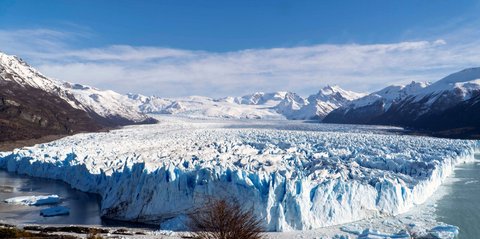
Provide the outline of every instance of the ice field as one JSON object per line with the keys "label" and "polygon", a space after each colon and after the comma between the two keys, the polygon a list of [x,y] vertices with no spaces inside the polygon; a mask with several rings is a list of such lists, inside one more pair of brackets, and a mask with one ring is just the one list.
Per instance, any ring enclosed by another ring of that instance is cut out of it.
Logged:
{"label": "ice field", "polygon": [[33,176],[63,180],[78,189],[99,194],[102,199],[102,214],[110,218],[159,224],[162,229],[182,230],[182,222],[189,211],[200,205],[210,196],[235,198],[249,207],[253,207],[256,214],[263,219],[265,227],[270,231],[306,230],[345,223],[367,218],[400,214],[426,201],[453,170],[456,164],[473,160],[475,151],[480,147],[478,141],[444,139],[428,137],[399,135],[400,129],[391,127],[335,125],[282,121],[200,120],[170,117],[159,117],[159,124],[130,126],[109,132],[79,134],[51,142],[8,152],[0,153],[0,167],[12,171]]}

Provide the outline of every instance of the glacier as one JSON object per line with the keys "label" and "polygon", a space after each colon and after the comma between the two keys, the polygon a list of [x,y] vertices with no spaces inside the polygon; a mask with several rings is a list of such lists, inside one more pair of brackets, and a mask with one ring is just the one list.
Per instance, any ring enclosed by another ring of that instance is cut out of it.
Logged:
{"label": "glacier", "polygon": [[0,167],[12,172],[34,176],[61,180],[80,190],[99,194],[102,199],[101,203],[102,215],[109,218],[162,225],[162,229],[181,230],[185,228],[177,228],[185,218],[185,214],[199,206],[209,196],[234,198],[253,208],[256,215],[263,219],[264,227],[270,231],[306,230],[345,223],[373,217],[398,215],[426,201],[453,170],[456,164],[472,161],[480,145],[476,140],[457,140],[399,134],[400,128],[381,126],[362,126],[315,124],[287,121],[205,120],[171,117],[157,117],[159,124],[129,126],[107,132],[78,134],[47,143],[0,153]]}

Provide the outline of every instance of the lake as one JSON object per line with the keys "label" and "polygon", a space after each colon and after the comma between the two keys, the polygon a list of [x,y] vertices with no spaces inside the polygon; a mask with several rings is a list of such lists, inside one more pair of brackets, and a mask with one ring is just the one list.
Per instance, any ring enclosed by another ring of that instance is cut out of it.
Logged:
{"label": "lake", "polygon": [[[480,161],[457,166],[452,179],[447,180],[443,186],[448,193],[437,201],[436,212],[439,221],[458,226],[460,229],[459,239],[465,239],[480,238],[480,165]],[[480,160],[480,155],[476,155],[476,159]]]}
{"label": "lake", "polygon": [[[83,192],[71,188],[68,184],[55,180],[51,180],[24,176],[0,170],[0,218],[11,222],[22,223],[49,224],[71,224],[94,225],[101,225],[102,221],[100,217],[100,199],[97,195]],[[14,205],[5,203],[4,200],[11,197],[37,195],[48,195],[50,194],[58,194],[62,199],[61,205],[70,208],[70,214],[65,216],[47,217],[40,216],[40,210],[49,206],[34,206]]]}

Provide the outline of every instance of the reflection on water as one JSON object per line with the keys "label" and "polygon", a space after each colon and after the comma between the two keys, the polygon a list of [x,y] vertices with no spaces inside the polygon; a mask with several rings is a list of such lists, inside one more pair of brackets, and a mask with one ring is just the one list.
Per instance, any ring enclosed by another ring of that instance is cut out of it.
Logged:
{"label": "reflection on water", "polygon": [[[459,239],[466,239],[479,238],[480,232],[480,162],[470,163],[458,166],[454,176],[455,180],[447,181],[445,185],[449,193],[437,201],[437,213],[439,221],[458,226],[460,229]],[[476,159],[480,159],[480,155],[476,155]]]}
{"label": "reflection on water", "polygon": [[[36,178],[18,175],[0,170],[0,219],[15,221],[19,223],[52,224],[70,224],[93,225],[101,225],[102,221],[100,217],[100,208],[99,204],[100,200],[97,195],[82,192],[73,189],[68,185],[60,181],[43,179]],[[40,216],[40,210],[49,206],[33,206],[13,205],[2,202],[7,198],[20,196],[41,195],[47,195],[50,194],[58,194],[62,199],[61,205],[70,208],[70,215],[51,217],[44,217]]]}

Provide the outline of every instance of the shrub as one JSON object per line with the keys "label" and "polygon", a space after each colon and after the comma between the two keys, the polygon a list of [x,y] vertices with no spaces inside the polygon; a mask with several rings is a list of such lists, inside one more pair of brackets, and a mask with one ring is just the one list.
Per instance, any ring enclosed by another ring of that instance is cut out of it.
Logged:
{"label": "shrub", "polygon": [[194,210],[189,216],[190,219],[189,226],[193,234],[194,238],[201,239],[259,239],[263,238],[262,234],[263,228],[261,225],[261,220],[254,215],[253,208],[246,210],[236,200],[216,199],[209,199],[206,204]]}

